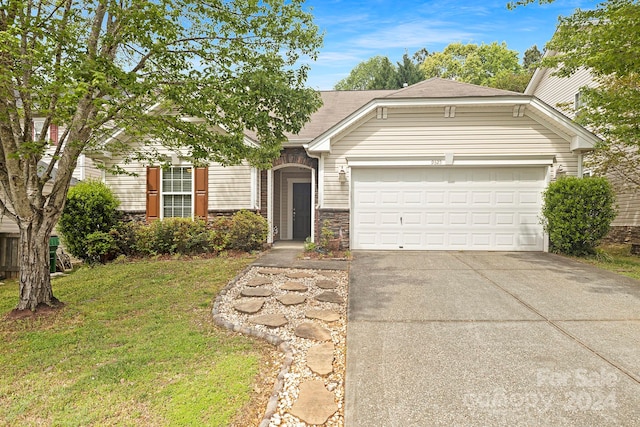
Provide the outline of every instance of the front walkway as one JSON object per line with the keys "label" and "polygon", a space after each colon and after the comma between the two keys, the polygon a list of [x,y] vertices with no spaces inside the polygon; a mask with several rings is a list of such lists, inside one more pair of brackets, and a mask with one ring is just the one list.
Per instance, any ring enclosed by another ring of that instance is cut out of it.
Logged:
{"label": "front walkway", "polygon": [[236,331],[261,338],[279,347],[284,354],[284,362],[261,426],[302,425],[344,426],[344,393],[347,283],[347,261],[318,261],[301,259],[303,245],[299,242],[280,242],[256,260],[252,267],[223,290],[214,304],[214,318],[216,323]]}
{"label": "front walkway", "polygon": [[372,426],[638,426],[640,418],[640,282],[555,255],[542,253],[439,252],[356,252],[350,267],[345,425],[349,427]]}

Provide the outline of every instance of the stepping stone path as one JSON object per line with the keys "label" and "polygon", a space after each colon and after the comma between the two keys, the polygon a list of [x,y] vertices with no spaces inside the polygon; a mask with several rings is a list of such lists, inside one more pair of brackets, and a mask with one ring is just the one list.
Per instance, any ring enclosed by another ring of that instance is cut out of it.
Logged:
{"label": "stepping stone path", "polygon": [[289,281],[280,287],[281,290],[289,291],[302,292],[308,291],[308,287],[298,282],[290,281]]}
{"label": "stepping stone path", "polygon": [[304,295],[294,294],[286,294],[276,298],[281,303],[285,305],[295,305],[300,304],[306,301],[306,297]]}
{"label": "stepping stone path", "polygon": [[[253,277],[245,282],[243,287],[239,286],[231,305],[236,311],[251,315],[245,321],[252,324],[272,329],[269,333],[288,338],[299,347],[298,368],[306,372],[292,387],[297,388],[297,399],[293,399],[293,405],[278,410],[274,419],[277,425],[288,425],[283,416],[288,418],[297,417],[296,426],[300,422],[310,425],[323,425],[330,419],[343,420],[343,413],[335,414],[341,409],[336,402],[343,402],[344,390],[336,392],[338,385],[335,375],[344,376],[344,354],[343,343],[334,344],[332,334],[344,326],[344,310],[345,298],[336,291],[345,280],[344,272],[326,271],[301,271],[293,269],[262,267],[254,271]],[[342,305],[338,308],[328,309],[318,308],[317,302],[328,302]],[[305,303],[310,304],[299,308],[293,306]],[[313,297],[320,288],[321,293]],[[291,333],[298,338],[291,339]],[[318,376],[326,377],[317,381]],[[323,383],[329,381],[328,387]]]}
{"label": "stepping stone path", "polygon": [[317,425],[324,424],[338,409],[334,395],[325,388],[323,381],[317,380],[304,382],[300,386],[300,391],[298,399],[291,408],[290,413],[308,424]]}
{"label": "stepping stone path", "polygon": [[310,309],[305,312],[305,317],[312,319],[316,319],[328,322],[334,322],[340,319],[339,313],[330,310]]}
{"label": "stepping stone path", "polygon": [[264,315],[256,316],[250,319],[251,323],[262,325],[274,328],[283,326],[289,322],[284,315],[280,314],[266,314]]}
{"label": "stepping stone path", "polygon": [[326,291],[314,297],[317,301],[334,303],[341,304],[345,301],[343,299],[338,293],[331,291]]}
{"label": "stepping stone path", "polygon": [[258,270],[258,273],[264,275],[269,275],[267,276],[273,275],[277,275],[283,272],[281,271],[283,270],[272,268],[265,268]]}
{"label": "stepping stone path", "polygon": [[312,371],[322,376],[327,375],[333,372],[334,346],[332,342],[321,343],[310,348],[307,353],[306,364]]}
{"label": "stepping stone path", "polygon": [[266,285],[271,283],[271,280],[265,278],[261,278],[260,277],[252,279],[250,281],[246,283],[246,286],[253,287],[261,286]]}
{"label": "stepping stone path", "polygon": [[234,306],[235,310],[239,311],[243,313],[252,314],[258,312],[262,307],[265,301],[264,299],[251,299],[253,300],[243,301],[235,304]]}
{"label": "stepping stone path", "polygon": [[272,291],[268,290],[269,289],[257,288],[246,288],[241,291],[241,295],[247,297],[268,297],[272,295]]}
{"label": "stepping stone path", "polygon": [[314,278],[315,276],[314,274],[303,272],[290,272],[285,274],[286,277],[292,279]]}
{"label": "stepping stone path", "polygon": [[319,280],[316,284],[316,286],[322,289],[335,289],[339,286],[338,285],[335,281],[327,280]]}
{"label": "stepping stone path", "polygon": [[296,336],[317,341],[331,341],[331,334],[329,330],[322,326],[315,323],[309,322],[304,322],[295,328],[294,333]]}

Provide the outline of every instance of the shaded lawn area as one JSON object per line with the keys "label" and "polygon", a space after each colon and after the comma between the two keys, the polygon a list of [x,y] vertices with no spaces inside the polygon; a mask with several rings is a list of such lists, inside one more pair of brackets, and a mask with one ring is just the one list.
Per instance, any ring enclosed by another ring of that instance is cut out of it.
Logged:
{"label": "shaded lawn area", "polygon": [[598,247],[598,254],[594,256],[577,259],[579,260],[613,272],[640,280],[640,256],[631,254],[631,244],[604,244]]}
{"label": "shaded lawn area", "polygon": [[[0,425],[199,425],[226,426],[247,410],[261,366],[273,355],[271,348],[258,341],[232,334],[215,326],[212,321],[211,308],[217,292],[254,259],[246,257],[191,260],[147,261],[83,268],[67,277],[53,279],[54,295],[67,305],[55,312],[17,320],[4,317],[0,325],[1,344],[0,351]],[[6,281],[0,287],[0,312],[3,316],[16,306],[18,293],[16,281]]]}

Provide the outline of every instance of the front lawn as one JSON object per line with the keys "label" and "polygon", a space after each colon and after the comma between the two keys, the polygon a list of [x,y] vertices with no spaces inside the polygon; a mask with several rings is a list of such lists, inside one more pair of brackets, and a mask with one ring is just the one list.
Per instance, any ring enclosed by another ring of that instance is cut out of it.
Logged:
{"label": "front lawn", "polygon": [[[274,350],[260,342],[233,334],[214,326],[211,315],[212,303],[218,291],[253,259],[245,257],[191,260],[147,261],[83,268],[67,277],[53,279],[54,295],[67,305],[62,310],[22,319],[3,318],[0,327],[1,344],[0,351],[0,425],[143,425],[152,426],[195,425],[226,426],[242,417],[256,388],[265,386],[254,382],[264,376],[263,366],[268,366]],[[17,303],[17,282],[6,281],[0,287],[0,313],[7,314]]]}
{"label": "front lawn", "polygon": [[640,279],[640,256],[630,254],[631,244],[624,245],[620,244],[601,245],[598,249],[598,255],[578,259],[604,269],[637,279]]}

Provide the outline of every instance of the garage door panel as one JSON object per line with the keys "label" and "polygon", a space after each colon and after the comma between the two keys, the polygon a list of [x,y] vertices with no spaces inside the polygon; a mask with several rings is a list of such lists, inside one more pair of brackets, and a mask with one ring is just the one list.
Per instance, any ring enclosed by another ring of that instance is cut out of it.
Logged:
{"label": "garage door panel", "polygon": [[474,247],[488,249],[491,247],[492,235],[491,233],[476,233],[472,235],[472,242]]}
{"label": "garage door panel", "polygon": [[380,194],[380,203],[383,205],[392,205],[396,206],[399,204],[400,200],[400,194],[396,191],[381,191]]}
{"label": "garage door panel", "polygon": [[360,190],[356,195],[356,203],[360,206],[366,205],[370,205],[374,206],[377,204],[378,192],[374,190]]}
{"label": "garage door panel", "polygon": [[492,214],[490,213],[472,213],[471,216],[472,220],[472,224],[473,226],[480,225],[487,225],[491,224]]}
{"label": "garage door panel", "polygon": [[468,202],[468,196],[469,196],[467,192],[453,191],[452,190],[449,194],[449,203],[454,205],[457,204],[467,204]]}
{"label": "garage door panel", "polygon": [[430,225],[444,225],[445,223],[445,214],[440,212],[435,212],[437,213],[426,213],[426,223]]}
{"label": "garage door panel", "polygon": [[516,191],[496,191],[495,194],[495,200],[497,205],[512,205],[516,199],[515,196]]}
{"label": "garage door panel", "polygon": [[474,206],[481,205],[490,205],[492,202],[492,197],[491,197],[493,193],[489,191],[477,191],[471,193],[471,199]]}
{"label": "garage door panel", "polygon": [[515,223],[515,219],[516,215],[512,213],[496,213],[496,225],[501,226],[505,226],[514,225]]}
{"label": "garage door panel", "polygon": [[545,168],[438,168],[417,169],[353,169],[352,244],[354,249],[374,249],[491,250],[543,250],[543,231],[539,221],[541,202],[541,193],[545,186]]}
{"label": "garage door panel", "polygon": [[539,192],[531,191],[522,191],[518,193],[519,195],[519,201],[520,205],[533,205],[538,206],[540,203],[540,194]]}
{"label": "garage door panel", "polygon": [[446,197],[446,193],[442,190],[434,191],[430,191],[426,192],[426,196],[425,199],[427,204],[431,206],[438,205],[445,205]]}

